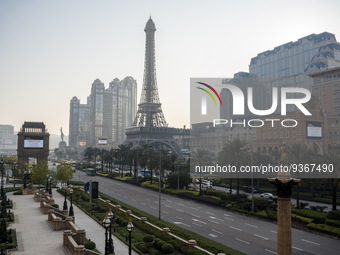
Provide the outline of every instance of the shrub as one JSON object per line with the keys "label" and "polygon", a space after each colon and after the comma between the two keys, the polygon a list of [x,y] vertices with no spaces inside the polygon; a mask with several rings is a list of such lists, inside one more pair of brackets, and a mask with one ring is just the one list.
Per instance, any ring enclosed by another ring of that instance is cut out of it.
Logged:
{"label": "shrub", "polygon": [[292,213],[291,216],[293,220],[306,224],[308,224],[313,222],[313,219],[305,217]]}
{"label": "shrub", "polygon": [[145,236],[143,238],[143,242],[148,243],[150,243],[154,241],[154,237],[150,235]]}
{"label": "shrub", "polygon": [[84,242],[84,246],[86,249],[93,250],[97,247],[96,246],[95,242],[94,242],[90,240]]}
{"label": "shrub", "polygon": [[318,224],[322,224],[325,222],[327,213],[315,211],[307,209],[292,209],[292,213],[298,214],[298,215],[309,218],[314,220],[314,223]]}
{"label": "shrub", "polygon": [[60,205],[56,204],[51,205],[55,208],[59,208],[59,206]]}
{"label": "shrub", "polygon": [[159,250],[160,249],[163,247],[164,244],[165,246],[166,242],[161,240],[161,241],[158,242],[156,246]]}
{"label": "shrub", "polygon": [[319,224],[311,223],[307,225],[308,228],[320,231],[326,233],[334,235],[340,237],[340,228],[337,228],[323,224]]}
{"label": "shrub", "polygon": [[154,239],[154,243],[156,246],[158,242],[162,240],[160,238],[156,238]]}
{"label": "shrub", "polygon": [[161,248],[162,253],[167,254],[169,254],[173,252],[174,250],[174,246],[170,244],[166,243],[167,244],[164,244]]}
{"label": "shrub", "polygon": [[340,211],[329,211],[327,217],[329,219],[337,220],[340,221]]}
{"label": "shrub", "polygon": [[329,219],[325,221],[325,224],[329,226],[334,226],[332,227],[340,228],[340,221],[338,220]]}
{"label": "shrub", "polygon": [[259,211],[266,210],[266,208],[271,204],[271,200],[270,202],[269,200],[265,198],[257,197],[258,198],[254,198],[255,211]]}

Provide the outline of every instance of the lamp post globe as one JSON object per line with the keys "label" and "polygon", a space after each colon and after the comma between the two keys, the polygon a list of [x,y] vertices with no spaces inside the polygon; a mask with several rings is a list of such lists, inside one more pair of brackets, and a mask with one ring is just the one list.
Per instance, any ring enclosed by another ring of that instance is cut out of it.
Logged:
{"label": "lamp post globe", "polygon": [[111,227],[114,221],[114,215],[112,211],[111,212],[111,208],[106,216],[110,219],[109,232],[109,237],[108,241],[109,249],[109,254],[113,254],[114,253],[114,249],[112,237],[112,227]]}
{"label": "lamp post globe", "polygon": [[105,229],[105,255],[109,255],[110,254],[110,250],[108,238],[108,228],[111,227],[111,220],[107,217],[105,217],[102,223]]}
{"label": "lamp post globe", "polygon": [[69,216],[74,216],[73,203],[73,189],[70,189],[69,194],[70,192],[71,203],[69,211]]}
{"label": "lamp post globe", "polygon": [[131,255],[132,254],[131,239],[131,235],[134,228],[133,224],[131,223],[133,222],[129,222],[127,226],[126,225],[127,232],[128,230],[129,240],[129,253],[127,254]]}

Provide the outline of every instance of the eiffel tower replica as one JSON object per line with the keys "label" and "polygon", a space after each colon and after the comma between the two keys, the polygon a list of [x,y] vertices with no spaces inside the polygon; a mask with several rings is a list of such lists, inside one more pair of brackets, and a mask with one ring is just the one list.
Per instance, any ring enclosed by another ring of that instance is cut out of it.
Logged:
{"label": "eiffel tower replica", "polygon": [[189,135],[190,130],[186,129],[169,128],[164,116],[159,98],[157,84],[155,58],[155,34],[156,28],[151,16],[147,22],[144,30],[146,34],[146,42],[143,85],[140,101],[138,105],[138,110],[134,122],[133,127],[127,129],[125,144],[129,144],[135,146],[141,143],[148,143],[159,148],[165,145],[167,147],[176,153],[180,153],[178,146],[173,137],[175,135]]}

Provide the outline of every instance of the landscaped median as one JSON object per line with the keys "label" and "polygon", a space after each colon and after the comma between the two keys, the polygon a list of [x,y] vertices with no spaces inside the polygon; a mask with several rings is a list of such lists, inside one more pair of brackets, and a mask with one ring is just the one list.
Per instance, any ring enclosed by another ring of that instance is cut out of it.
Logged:
{"label": "landscaped median", "polygon": [[89,215],[100,224],[110,208],[115,215],[115,222],[112,227],[112,233],[121,240],[127,243],[127,234],[126,226],[130,220],[135,227],[132,233],[132,247],[140,254],[194,254],[196,255],[211,254],[211,255],[221,253],[235,255],[241,255],[242,253],[231,248],[227,247],[212,240],[201,236],[197,234],[160,220],[155,217],[114,199],[106,195],[102,194],[100,199],[92,199],[91,204],[89,194],[84,193],[81,189],[74,188],[74,198],[73,203]]}
{"label": "landscaped median", "polygon": [[[277,219],[277,208],[276,203],[265,198],[259,197],[254,197],[254,212],[251,211],[251,200],[247,198],[246,194],[228,194],[224,191],[211,189],[203,190],[201,197],[197,191],[166,189],[162,189],[162,192],[184,198],[190,199],[212,205],[217,206],[241,213],[246,214],[260,218],[276,221]],[[333,236],[340,237],[340,212],[338,211],[325,212],[309,209],[302,209],[292,208],[292,220],[303,224],[308,227],[309,230],[331,235]],[[148,181],[141,184],[141,186],[149,189],[158,190],[158,183],[151,183]]]}

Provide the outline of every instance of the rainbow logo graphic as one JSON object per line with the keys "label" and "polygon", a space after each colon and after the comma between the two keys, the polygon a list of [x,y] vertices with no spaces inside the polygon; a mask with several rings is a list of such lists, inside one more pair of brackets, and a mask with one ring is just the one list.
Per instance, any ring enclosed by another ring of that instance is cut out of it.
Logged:
{"label": "rainbow logo graphic", "polygon": [[[218,100],[220,105],[222,105],[222,101],[220,96],[217,92],[212,86],[202,82],[195,82],[202,85],[208,88],[208,89],[200,87],[197,87],[197,89],[199,89],[207,93],[213,101],[215,105],[217,105],[217,101],[215,97],[216,96]],[[201,108],[201,113],[202,115],[206,115],[207,113],[207,102],[206,97],[202,97]]]}

